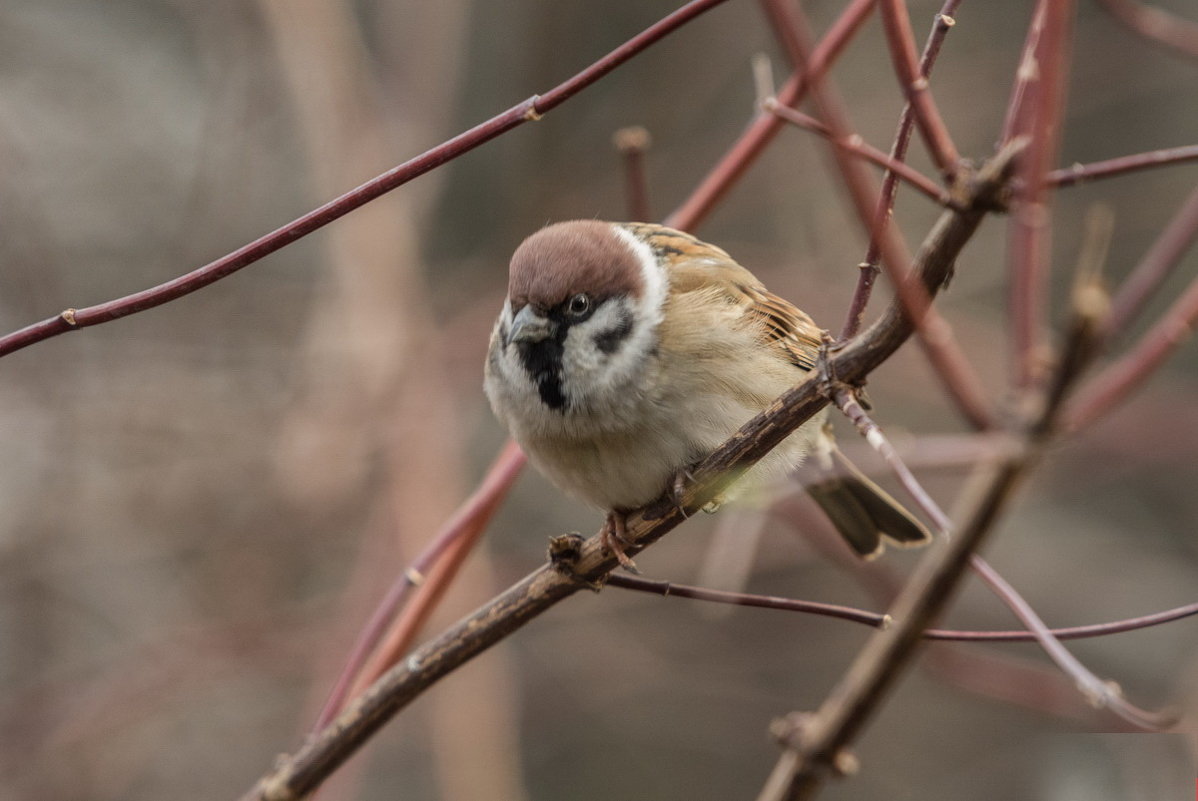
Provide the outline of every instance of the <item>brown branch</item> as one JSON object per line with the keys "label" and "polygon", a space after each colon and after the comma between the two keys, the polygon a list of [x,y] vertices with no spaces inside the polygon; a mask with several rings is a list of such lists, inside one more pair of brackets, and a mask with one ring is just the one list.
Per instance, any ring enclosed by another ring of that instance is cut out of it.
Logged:
{"label": "brown branch", "polygon": [[[804,613],[835,618],[883,629],[894,621],[888,615],[845,606],[773,596],[717,590],[612,572],[605,581],[608,586],[656,595],[738,606]],[[1106,623],[1050,629],[1051,634],[1061,640],[1093,638],[1152,627],[1198,615],[1198,602],[1150,614]],[[1025,630],[978,631],[928,628],[921,635],[930,640],[968,642],[1035,642],[1037,635]]]}
{"label": "brown branch", "polygon": [[[857,283],[839,338],[840,342],[851,339],[860,329],[880,268],[880,234],[890,224],[896,200],[898,187],[898,173],[889,170],[884,176],[875,208],[870,239],[866,255],[861,264]],[[954,13],[962,0],[947,0],[936,17],[920,61],[920,75],[925,79],[929,77],[947,33],[955,24]],[[914,124],[914,107],[908,102],[901,113],[890,153],[891,159],[901,164],[905,158]]]}
{"label": "brown branch", "polygon": [[895,71],[907,100],[913,109],[914,119],[933,161],[947,181],[951,181],[956,171],[960,156],[944,123],[930,91],[928,79],[922,72],[915,48],[914,36],[904,0],[880,0],[880,10],[884,28]]}
{"label": "brown branch", "polygon": [[[286,758],[245,797],[273,801],[300,798],[313,790],[393,716],[437,680],[581,589],[595,587],[617,564],[597,534],[586,541],[571,536],[556,538],[554,559],[425,645],[384,675],[327,728],[309,739],[295,756]],[[778,399],[695,468],[679,502],[667,496],[628,516],[629,554],[633,556],[685,520],[680,503],[688,509],[700,507],[826,404],[818,377],[813,376]],[[929,234],[918,258],[918,277],[931,292],[941,287],[961,249],[973,234],[1006,179],[1011,161],[1010,149],[986,165],[969,187],[963,209],[944,212]],[[891,356],[912,332],[911,322],[895,304],[862,335],[829,358],[830,365],[843,379],[857,382]]]}
{"label": "brown branch", "polygon": [[1099,0],[1100,4],[1114,17],[1134,32],[1153,44],[1163,46],[1191,59],[1198,59],[1198,24],[1157,8],[1127,0]]}
{"label": "brown branch", "polygon": [[204,266],[157,286],[111,301],[79,309],[67,309],[55,316],[0,337],[0,356],[64,333],[108,322],[164,304],[218,281],[315,231],[376,198],[526,122],[537,119],[679,27],[727,0],[692,0],[572,77],[541,95],[535,95],[465,132],[392,169],[264,236]]}

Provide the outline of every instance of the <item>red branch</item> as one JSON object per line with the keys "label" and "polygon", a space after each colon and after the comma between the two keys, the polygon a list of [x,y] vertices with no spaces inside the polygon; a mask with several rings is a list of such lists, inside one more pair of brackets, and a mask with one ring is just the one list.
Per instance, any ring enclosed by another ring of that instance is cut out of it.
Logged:
{"label": "red branch", "polygon": [[[898,186],[898,172],[890,171],[885,174],[875,208],[869,244],[866,255],[861,264],[857,283],[839,339],[845,341],[856,335],[860,329],[880,268],[880,234],[890,223],[896,201]],[[929,77],[947,32],[955,25],[954,13],[962,0],[947,0],[935,20],[920,61],[920,75],[925,79]],[[914,107],[908,102],[901,113],[890,154],[894,161],[902,163],[906,156],[914,123]]]}
{"label": "red branch", "polygon": [[694,0],[662,19],[574,76],[540,96],[535,95],[465,132],[398,166],[268,234],[206,265],[160,285],[114,300],[80,309],[71,309],[0,338],[0,356],[63,333],[111,321],[164,304],[204,287],[258,261],[384,194],[522,124],[537,119],[682,25],[727,0]]}
{"label": "red branch", "polygon": [[926,76],[922,74],[908,12],[903,0],[881,0],[880,6],[883,23],[896,74],[900,81],[904,95],[913,110],[915,120],[933,161],[946,179],[951,181],[956,172],[960,156],[942,119],[931,94]]}

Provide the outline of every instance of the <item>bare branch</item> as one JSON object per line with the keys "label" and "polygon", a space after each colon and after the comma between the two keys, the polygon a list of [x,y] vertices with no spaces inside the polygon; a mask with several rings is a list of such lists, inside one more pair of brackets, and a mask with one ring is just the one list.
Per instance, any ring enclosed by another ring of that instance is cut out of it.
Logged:
{"label": "bare branch", "polygon": [[[861,264],[857,285],[839,337],[841,342],[854,337],[860,329],[880,267],[880,233],[889,226],[897,196],[898,173],[889,170],[884,176],[874,213],[869,244],[866,255]],[[961,0],[947,0],[936,17],[920,61],[920,74],[925,80],[929,77],[946,35],[956,23],[954,15]],[[914,107],[908,101],[901,114],[890,153],[892,160],[902,163],[905,158],[914,124]]]}
{"label": "bare branch", "polygon": [[767,98],[763,103],[763,108],[797,127],[812,131],[829,140],[833,145],[887,170],[942,206],[950,205],[953,199],[943,188],[913,168],[863,141],[859,135],[851,134],[846,139],[838,139],[834,137],[828,127],[815,118],[781,104],[774,98]]}
{"label": "bare branch", "polygon": [[1055,187],[1065,187],[1094,180],[1122,175],[1129,172],[1190,162],[1198,159],[1198,145],[1188,145],[1172,148],[1162,149],[1085,164],[1077,164],[1049,172],[1045,179],[1047,183]]}
{"label": "bare branch", "polygon": [[726,0],[693,0],[686,5],[659,21],[574,76],[542,95],[535,95],[465,132],[392,169],[270,233],[206,265],[162,284],[115,300],[79,309],[69,308],[55,316],[0,337],[0,356],[4,355],[60,334],[108,322],[164,304],[209,285],[275,252],[384,194],[526,122],[537,119],[679,27]]}
{"label": "bare branch", "polygon": [[500,452],[477,488],[444,525],[424,550],[392,585],[379,604],[359,636],[314,726],[318,730],[326,726],[343,706],[356,679],[362,674],[367,661],[375,651],[399,609],[403,607],[412,589],[426,585],[428,578],[445,553],[461,541],[473,542],[483,532],[525,464],[524,454],[514,442],[509,441]]}
{"label": "bare branch", "polygon": [[1137,317],[1151,296],[1168,277],[1198,236],[1198,188],[1197,186],[1120,287],[1113,300],[1111,312],[1108,322],[1108,338],[1123,332]]}
{"label": "bare branch", "polygon": [[913,110],[914,118],[934,163],[947,181],[951,181],[955,174],[960,157],[931,94],[927,77],[923,73],[916,55],[914,37],[905,3],[901,0],[880,0],[881,15],[896,74],[900,81],[904,94]]}

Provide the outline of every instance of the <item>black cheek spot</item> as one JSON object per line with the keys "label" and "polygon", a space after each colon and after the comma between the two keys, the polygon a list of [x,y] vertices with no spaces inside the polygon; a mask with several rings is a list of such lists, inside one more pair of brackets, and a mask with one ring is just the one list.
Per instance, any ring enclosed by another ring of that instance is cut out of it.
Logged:
{"label": "black cheek spot", "polygon": [[616,351],[624,340],[631,334],[633,327],[633,318],[627,311],[622,311],[620,317],[615,326],[595,335],[594,342],[597,348],[605,354],[610,355]]}

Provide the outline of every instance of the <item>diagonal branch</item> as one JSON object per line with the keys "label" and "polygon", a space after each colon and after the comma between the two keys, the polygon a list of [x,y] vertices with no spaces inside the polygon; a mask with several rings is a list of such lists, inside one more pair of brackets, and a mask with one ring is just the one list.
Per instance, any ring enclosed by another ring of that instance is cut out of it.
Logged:
{"label": "diagonal branch", "polygon": [[692,0],[572,77],[541,95],[535,95],[465,132],[386,172],[291,222],[210,263],[162,284],[121,298],[79,309],[72,308],[0,338],[0,356],[61,334],[108,322],[164,304],[196,291],[262,259],[405,183],[529,121],[536,120],[684,24],[727,0]]}
{"label": "diagonal branch", "polygon": [[[596,587],[617,564],[597,534],[584,542],[568,536],[554,540],[555,558],[390,669],[327,728],[312,737],[295,756],[284,758],[245,798],[275,801],[300,798],[312,791],[380,728],[432,684],[566,598],[583,589]],[[784,394],[693,470],[694,479],[685,487],[680,502],[690,510],[704,505],[747,468],[828,403],[817,375]],[[1009,174],[1013,151],[1010,147],[986,165],[962,192],[964,208],[944,212],[929,234],[917,258],[918,278],[930,292],[941,288],[958,254],[974,233]],[[843,380],[859,381],[890,357],[912,333],[912,323],[896,303],[862,335],[830,357],[829,364]],[[686,515],[673,498],[664,497],[628,517],[629,552],[632,556],[680,524]]]}

